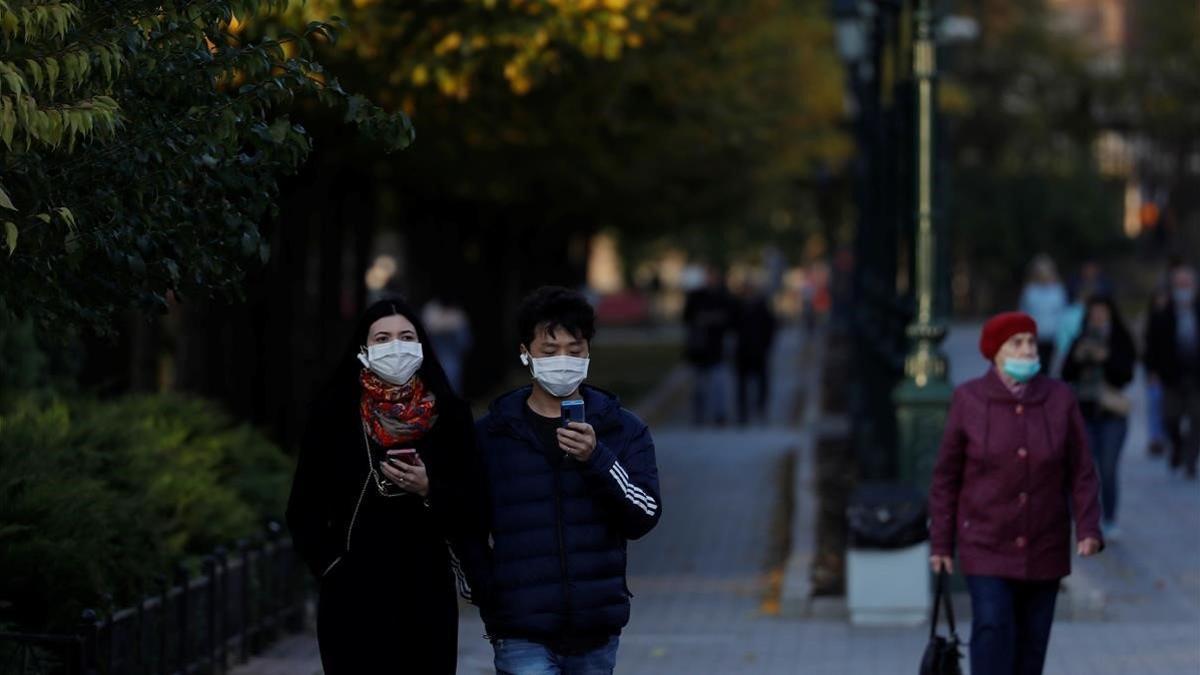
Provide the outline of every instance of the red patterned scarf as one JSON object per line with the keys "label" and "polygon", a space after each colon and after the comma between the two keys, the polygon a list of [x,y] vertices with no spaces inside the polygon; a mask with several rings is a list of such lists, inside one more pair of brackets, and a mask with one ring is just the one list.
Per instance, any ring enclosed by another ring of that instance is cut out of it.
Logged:
{"label": "red patterned scarf", "polygon": [[363,391],[360,403],[360,414],[372,439],[381,446],[388,449],[408,446],[428,433],[437,421],[436,396],[428,390],[419,377],[413,377],[406,385],[394,385],[383,380],[367,369],[363,369],[360,379]]}

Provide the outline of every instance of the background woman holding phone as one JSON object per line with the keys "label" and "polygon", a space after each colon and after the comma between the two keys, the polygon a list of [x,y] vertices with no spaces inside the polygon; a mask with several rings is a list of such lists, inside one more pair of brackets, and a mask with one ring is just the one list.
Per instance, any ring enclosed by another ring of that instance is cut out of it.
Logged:
{"label": "background woman holding phone", "polygon": [[1135,345],[1113,301],[1109,297],[1097,296],[1087,302],[1084,331],[1073,343],[1063,365],[1062,378],[1074,386],[1088,431],[1092,451],[1101,479],[1101,499],[1103,514],[1103,534],[1110,541],[1119,535],[1116,526],[1119,458],[1126,439],[1132,402],[1122,391],[1133,379],[1136,356]]}
{"label": "background woman holding phone", "polygon": [[398,671],[435,674],[455,673],[457,654],[457,603],[454,586],[470,600],[474,570],[464,570],[458,560],[483,561],[486,548],[486,530],[480,505],[485,497],[471,414],[466,404],[454,394],[416,313],[401,300],[384,300],[370,307],[358,322],[351,343],[313,409],[299,457],[287,515],[296,548],[319,580],[318,638],[325,674],[332,675]]}

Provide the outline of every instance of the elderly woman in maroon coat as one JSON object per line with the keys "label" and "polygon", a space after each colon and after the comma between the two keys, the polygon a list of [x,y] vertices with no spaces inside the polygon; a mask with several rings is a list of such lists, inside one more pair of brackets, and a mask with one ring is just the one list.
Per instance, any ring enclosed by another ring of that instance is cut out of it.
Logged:
{"label": "elderly woman in maroon coat", "polygon": [[1070,574],[1071,522],[1075,523],[1075,549],[1080,556],[1091,556],[1103,548],[1099,524],[1098,481],[1081,412],[1070,387],[1039,373],[1037,326],[1029,315],[1014,312],[994,316],[984,327],[980,345],[983,356],[994,364],[985,375],[956,388],[930,488],[932,563],[934,572],[952,572],[955,547],[970,591],[973,617],[970,650],[972,675],[1036,675],[1042,672],[1060,579]]}

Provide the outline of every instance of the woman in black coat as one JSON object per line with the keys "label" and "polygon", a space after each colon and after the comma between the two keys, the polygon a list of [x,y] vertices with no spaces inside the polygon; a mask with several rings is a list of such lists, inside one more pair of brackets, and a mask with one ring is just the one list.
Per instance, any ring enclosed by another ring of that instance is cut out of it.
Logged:
{"label": "woman in black coat", "polygon": [[287,518],[296,549],[319,580],[317,634],[325,675],[401,672],[428,674],[455,673],[457,653],[457,590],[471,600],[470,579],[478,578],[473,569],[463,570],[460,559],[478,567],[486,552],[483,481],[469,407],[453,393],[417,314],[401,300],[384,300],[370,307],[359,321],[347,352],[311,411],[288,505]]}
{"label": "woman in black coat", "polygon": [[1083,333],[1073,343],[1062,367],[1062,378],[1074,386],[1088,432],[1091,449],[1100,474],[1104,534],[1107,539],[1115,539],[1119,534],[1116,523],[1118,496],[1118,470],[1120,454],[1126,440],[1131,401],[1122,391],[1132,380],[1137,356],[1134,343],[1112,299],[1106,296],[1097,296],[1088,300]]}

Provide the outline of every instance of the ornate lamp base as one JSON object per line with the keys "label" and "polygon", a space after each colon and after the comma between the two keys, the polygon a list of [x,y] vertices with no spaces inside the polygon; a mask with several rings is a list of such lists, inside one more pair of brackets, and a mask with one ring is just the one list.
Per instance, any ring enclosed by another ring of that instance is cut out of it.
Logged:
{"label": "ornate lamp base", "polygon": [[894,391],[893,398],[897,411],[898,439],[898,470],[900,480],[927,492],[937,451],[941,440],[953,389],[948,378],[948,361],[939,347],[947,332],[945,327],[935,324],[915,324],[906,331],[915,344],[905,360],[905,379]]}

